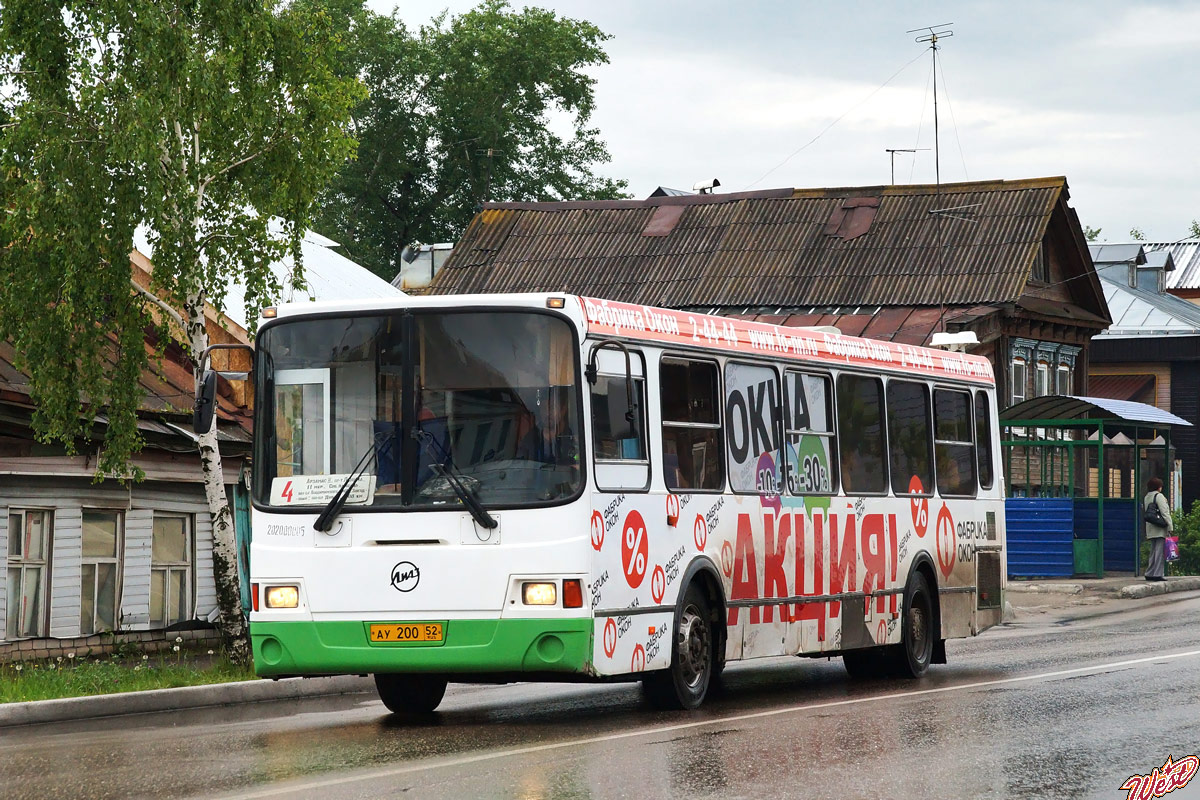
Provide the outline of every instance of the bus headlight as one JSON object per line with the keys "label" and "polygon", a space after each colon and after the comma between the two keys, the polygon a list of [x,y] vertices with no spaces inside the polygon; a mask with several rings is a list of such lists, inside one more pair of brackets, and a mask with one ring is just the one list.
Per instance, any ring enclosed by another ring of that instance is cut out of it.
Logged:
{"label": "bus headlight", "polygon": [[523,597],[525,605],[555,605],[557,601],[556,583],[548,582],[525,582],[523,586]]}
{"label": "bus headlight", "polygon": [[268,608],[298,608],[298,603],[299,595],[297,586],[287,585],[289,586],[271,586],[266,588],[265,597],[265,603]]}

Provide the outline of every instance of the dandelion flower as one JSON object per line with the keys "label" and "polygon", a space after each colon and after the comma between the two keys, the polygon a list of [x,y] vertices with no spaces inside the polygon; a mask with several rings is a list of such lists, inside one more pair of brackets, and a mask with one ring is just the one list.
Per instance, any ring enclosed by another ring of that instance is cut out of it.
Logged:
{"label": "dandelion flower", "polygon": [[23,668],[21,664],[17,664],[14,669],[18,672],[22,671]]}
{"label": "dandelion flower", "polygon": [[148,656],[147,654],[143,654],[142,659],[144,661],[148,660]]}
{"label": "dandelion flower", "polygon": [[171,649],[175,652],[179,652],[180,648],[179,645],[174,645]]}
{"label": "dandelion flower", "polygon": [[61,658],[63,657],[59,656],[55,658],[57,663],[61,663],[63,659]]}
{"label": "dandelion flower", "polygon": [[178,643],[182,643],[183,640],[182,637],[176,637],[175,641],[178,645]]}
{"label": "dandelion flower", "polygon": [[71,652],[73,653],[69,653],[67,657],[68,659],[73,660],[75,657],[75,653]]}
{"label": "dandelion flower", "polygon": [[211,656],[214,655],[214,651],[211,649],[210,648],[207,652],[207,654]]}

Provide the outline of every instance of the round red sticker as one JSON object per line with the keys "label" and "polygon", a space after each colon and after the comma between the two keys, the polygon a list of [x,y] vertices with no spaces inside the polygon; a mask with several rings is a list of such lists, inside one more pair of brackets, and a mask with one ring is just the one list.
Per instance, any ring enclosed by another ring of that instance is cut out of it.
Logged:
{"label": "round red sticker", "polygon": [[662,566],[656,565],[653,571],[651,579],[651,592],[653,600],[655,604],[661,604],[664,598],[666,585],[665,574]]}
{"label": "round red sticker", "polygon": [[666,497],[666,512],[669,527],[677,524],[680,513],[680,502],[678,496],[669,493]]}
{"label": "round red sticker", "polygon": [[697,514],[694,523],[694,541],[699,552],[703,551],[706,545],[708,533],[708,528],[706,520],[701,514]]}
{"label": "round red sticker", "polygon": [[603,517],[600,511],[594,511],[591,520],[591,544],[596,551],[601,551],[605,536],[605,525]]}
{"label": "round red sticker", "polygon": [[645,522],[638,511],[632,510],[626,517],[622,534],[622,562],[624,575],[631,588],[637,588],[644,581],[648,564],[648,542]]}
{"label": "round red sticker", "polygon": [[636,672],[644,671],[646,664],[646,659],[645,650],[642,644],[637,644],[633,651],[631,661],[631,671]]}
{"label": "round red sticker", "polygon": [[722,544],[721,553],[721,565],[723,573],[727,578],[732,576],[734,561],[733,545],[727,541]]}
{"label": "round red sticker", "polygon": [[938,514],[936,525],[936,548],[938,564],[943,575],[948,578],[953,570],[955,564],[957,547],[954,524],[951,513],[944,503]]}
{"label": "round red sticker", "polygon": [[927,533],[929,514],[927,497],[917,497],[925,492],[920,476],[913,475],[909,484],[909,493],[914,496],[910,499],[911,513],[914,530],[920,539]]}
{"label": "round red sticker", "polygon": [[609,617],[605,624],[603,634],[603,647],[606,657],[612,658],[616,648],[617,640],[617,626],[615,620]]}
{"label": "round red sticker", "polygon": [[885,620],[880,620],[878,626],[878,631],[876,641],[877,644],[885,644],[887,639],[887,628]]}

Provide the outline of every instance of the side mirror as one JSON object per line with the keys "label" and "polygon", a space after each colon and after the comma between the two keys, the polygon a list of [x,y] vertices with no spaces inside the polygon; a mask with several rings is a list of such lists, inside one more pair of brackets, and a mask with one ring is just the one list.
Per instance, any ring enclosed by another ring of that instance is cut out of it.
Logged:
{"label": "side mirror", "polygon": [[207,433],[211,428],[215,411],[217,376],[217,372],[210,369],[204,372],[196,393],[193,418],[193,428],[196,434]]}

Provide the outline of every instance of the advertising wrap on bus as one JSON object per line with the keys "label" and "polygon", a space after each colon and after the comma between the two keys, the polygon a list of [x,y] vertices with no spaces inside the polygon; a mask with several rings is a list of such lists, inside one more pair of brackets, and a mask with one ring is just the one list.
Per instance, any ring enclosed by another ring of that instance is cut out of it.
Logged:
{"label": "advertising wrap on bus", "polygon": [[436,708],[448,681],[640,679],[656,705],[696,708],[727,661],[779,655],[841,655],[852,675],[889,673],[917,677],[945,657],[944,639],[976,634],[1000,621],[1004,568],[1004,527],[994,383],[988,361],[974,356],[608,301],[540,294],[410,298],[379,305],[282,307],[258,334],[254,379],[256,395],[251,634],[261,675],[374,674],[384,704],[397,713]]}

